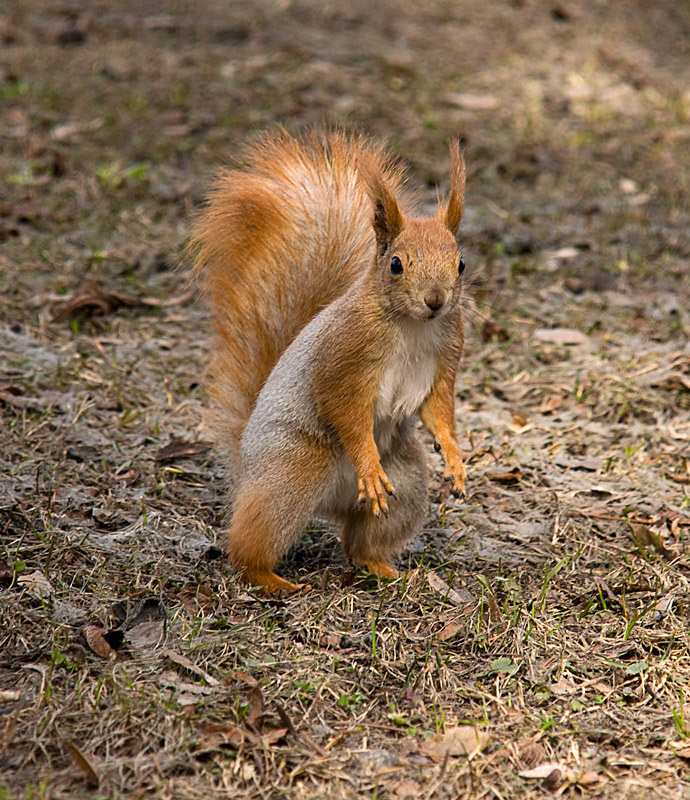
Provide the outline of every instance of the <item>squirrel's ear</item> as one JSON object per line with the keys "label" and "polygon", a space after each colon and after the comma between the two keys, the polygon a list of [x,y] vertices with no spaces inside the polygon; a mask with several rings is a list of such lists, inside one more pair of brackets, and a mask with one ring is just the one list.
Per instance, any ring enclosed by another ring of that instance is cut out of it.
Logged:
{"label": "squirrel's ear", "polygon": [[359,154],[357,165],[359,174],[365,189],[372,203],[374,213],[373,224],[377,242],[377,250],[381,254],[386,250],[390,243],[401,231],[403,227],[403,217],[394,195],[386,183],[379,167],[374,158],[364,152]]}
{"label": "squirrel's ear", "polygon": [[459,147],[459,141],[455,140],[450,145],[450,192],[445,212],[444,222],[447,227],[456,237],[461,220],[463,208],[466,177],[466,170],[464,158]]}

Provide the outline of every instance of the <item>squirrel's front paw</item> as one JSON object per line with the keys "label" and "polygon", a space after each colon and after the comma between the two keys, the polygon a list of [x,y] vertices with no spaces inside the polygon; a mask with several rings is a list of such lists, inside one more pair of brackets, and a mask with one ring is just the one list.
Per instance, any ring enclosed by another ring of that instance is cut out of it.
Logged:
{"label": "squirrel's front paw", "polygon": [[446,459],[446,465],[444,473],[444,477],[451,481],[451,492],[456,496],[460,495],[465,496],[466,473],[462,457],[459,452],[453,454]]}
{"label": "squirrel's front paw", "polygon": [[358,505],[362,506],[366,504],[367,500],[370,500],[372,513],[378,518],[383,514],[388,517],[388,505],[385,497],[384,490],[391,496],[395,496],[395,491],[387,476],[379,464],[370,472],[358,475]]}

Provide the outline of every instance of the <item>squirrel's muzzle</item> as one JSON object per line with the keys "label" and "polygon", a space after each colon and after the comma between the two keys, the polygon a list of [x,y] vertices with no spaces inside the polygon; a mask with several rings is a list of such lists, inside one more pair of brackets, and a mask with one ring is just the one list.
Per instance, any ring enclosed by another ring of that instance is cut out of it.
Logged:
{"label": "squirrel's muzzle", "polygon": [[425,304],[434,313],[438,311],[444,304],[446,300],[445,293],[438,289],[434,289],[434,290],[427,292],[424,297]]}

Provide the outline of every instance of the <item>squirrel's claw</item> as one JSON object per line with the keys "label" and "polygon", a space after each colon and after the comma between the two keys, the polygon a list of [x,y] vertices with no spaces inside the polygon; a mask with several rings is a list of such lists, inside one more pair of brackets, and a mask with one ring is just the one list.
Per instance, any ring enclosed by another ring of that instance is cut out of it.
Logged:
{"label": "squirrel's claw", "polygon": [[391,496],[395,496],[395,490],[385,473],[379,466],[379,471],[372,476],[358,477],[358,495],[357,502],[360,507],[364,506],[368,499],[371,503],[371,509],[372,513],[376,518],[380,519],[381,515],[388,516],[389,510],[384,491]]}
{"label": "squirrel's claw", "polygon": [[466,485],[466,473],[462,459],[460,457],[448,461],[444,477],[451,481],[451,493],[456,497],[466,497],[465,483]]}

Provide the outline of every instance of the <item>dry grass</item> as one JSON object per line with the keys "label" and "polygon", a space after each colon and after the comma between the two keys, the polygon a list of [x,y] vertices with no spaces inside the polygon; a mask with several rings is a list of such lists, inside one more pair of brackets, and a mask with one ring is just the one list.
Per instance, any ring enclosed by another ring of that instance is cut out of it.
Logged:
{"label": "dry grass", "polygon": [[[688,535],[690,531],[690,309],[687,183],[690,149],[686,84],[688,12],[683,5],[571,3],[355,4],[206,2],[193,14],[184,3],[60,4],[26,0],[0,19],[1,168],[8,188],[0,210],[0,415],[4,467],[0,480],[0,798],[534,798],[549,796],[612,798],[690,798],[690,668]],[[470,167],[464,240],[473,304],[470,341],[458,386],[458,427],[466,432],[470,497],[465,504],[447,498],[431,448],[432,496],[424,532],[405,555],[403,577],[387,585],[349,570],[332,530],[308,530],[282,570],[317,587],[306,596],[279,602],[258,598],[235,584],[216,544],[224,525],[222,463],[204,443],[202,377],[207,348],[204,314],[175,265],[190,219],[213,170],[251,131],[272,122],[317,123],[325,117],[363,126],[388,138],[410,163],[420,183],[444,178],[447,136],[462,133]],[[579,331],[578,344],[562,344],[553,328]],[[457,755],[442,756],[451,739],[464,742]]]}

